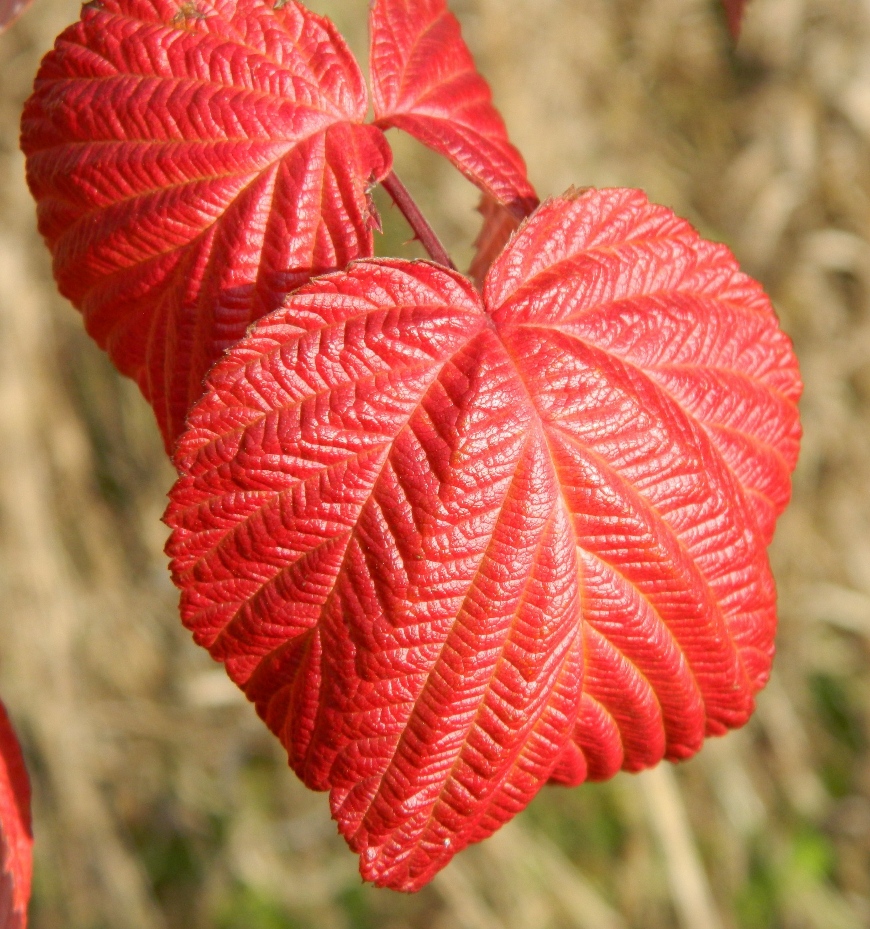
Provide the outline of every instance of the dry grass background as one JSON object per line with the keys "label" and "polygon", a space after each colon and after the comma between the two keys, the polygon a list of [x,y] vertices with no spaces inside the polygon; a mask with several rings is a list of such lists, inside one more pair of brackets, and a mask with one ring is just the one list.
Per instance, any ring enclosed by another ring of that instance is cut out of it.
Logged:
{"label": "dry grass background", "polygon": [[[0,45],[0,690],[20,728],[34,781],[37,866],[31,925],[36,929],[591,929],[767,929],[861,929],[870,921],[870,0],[753,0],[740,47],[732,50],[714,0],[456,0],[455,8],[543,196],[574,185],[637,185],[692,219],[705,235],[728,242],[746,268],[765,283],[796,346],[806,381],[803,417],[806,436],[792,505],[781,523],[772,552],[782,601],[776,673],[747,729],[712,743],[690,764],[569,791],[547,788],[524,814],[488,842],[463,854],[424,891],[411,897],[364,887],[327,814],[326,797],[309,793],[289,774],[279,749],[224,677],[180,628],[161,550],[166,532],[158,520],[172,479],[147,407],[83,334],[78,315],[56,295],[24,182],[16,125],[40,56],[78,10],[73,0],[38,0]],[[473,190],[436,159],[403,142],[398,166],[458,258],[467,260],[476,227]],[[312,5],[335,16],[360,50],[365,0],[320,0]],[[388,214],[384,249],[400,249],[404,230],[395,212]]]}

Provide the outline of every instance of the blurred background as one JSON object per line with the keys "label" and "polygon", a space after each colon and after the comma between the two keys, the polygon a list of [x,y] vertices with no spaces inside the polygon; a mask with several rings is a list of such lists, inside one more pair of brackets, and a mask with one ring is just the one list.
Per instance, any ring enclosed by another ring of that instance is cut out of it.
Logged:
{"label": "blurred background", "polygon": [[[861,929],[870,921],[870,0],[751,0],[741,43],[733,49],[716,0],[455,0],[453,5],[542,197],[574,185],[635,185],[692,220],[705,236],[728,242],[746,269],[766,284],[800,358],[807,389],[802,406],[805,439],[791,506],[781,521],[772,554],[780,592],[781,622],[774,675],[747,729],[711,743],[690,763],[573,790],[546,787],[525,813],[487,842],[462,854],[426,889],[412,897],[361,885],[354,858],[329,820],[326,797],[306,791],[287,769],[281,750],[218,667],[192,644],[180,624],[162,550],[167,532],[159,521],[173,476],[148,409],[132,383],[119,378],[83,331],[79,315],[55,293],[17,148],[18,120],[40,57],[79,10],[74,0],[38,0],[0,43],[0,690],[21,733],[34,785],[36,860],[32,929],[631,929]],[[476,192],[448,166],[409,140],[399,140],[396,166],[460,264],[467,265],[477,227]],[[319,0],[311,6],[336,18],[360,56],[365,56],[365,0]],[[401,217],[383,202],[385,225],[379,252],[416,255]]]}

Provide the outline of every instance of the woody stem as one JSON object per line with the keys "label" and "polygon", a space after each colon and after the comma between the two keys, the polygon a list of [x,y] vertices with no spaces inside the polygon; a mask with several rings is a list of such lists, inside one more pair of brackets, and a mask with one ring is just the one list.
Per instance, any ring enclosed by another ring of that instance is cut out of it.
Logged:
{"label": "woody stem", "polygon": [[432,260],[453,270],[457,270],[449,255],[433,229],[411,196],[407,189],[394,172],[390,172],[382,182],[384,188],[402,213],[420,242]]}

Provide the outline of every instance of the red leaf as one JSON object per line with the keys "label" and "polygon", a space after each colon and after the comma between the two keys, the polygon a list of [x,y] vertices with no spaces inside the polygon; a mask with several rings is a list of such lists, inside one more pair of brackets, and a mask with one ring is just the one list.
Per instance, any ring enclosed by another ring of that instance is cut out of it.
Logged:
{"label": "red leaf", "polygon": [[59,288],[84,313],[88,330],[123,372],[135,378],[154,407],[168,448],[181,429],[190,405],[202,394],[202,376],[225,348],[239,339],[252,321],[280,305],[283,295],[316,274],[372,253],[372,227],[377,221],[366,189],[390,170],[390,154],[380,130],[361,124],[367,110],[367,92],[357,64],[333,25],[292,1],[272,7],[262,0],[202,0],[180,4],[171,0],[98,0],[83,7],[82,20],[65,31],[43,63],[22,120],[22,142],[30,187],[39,205],[39,228],[52,251]]}
{"label": "red leaf", "polygon": [[20,748],[4,706],[0,702],[0,929],[24,929],[27,921],[27,906],[30,895],[32,870],[32,837],[30,811],[30,785]]}
{"label": "red leaf", "polygon": [[707,736],[745,723],[770,670],[775,622],[775,594],[765,549],[787,497],[800,436],[796,402],[801,389],[795,359],[759,286],[739,272],[728,250],[700,239],[687,223],[631,190],[592,191],[548,202],[521,228],[488,274],[483,299],[461,276],[426,262],[364,261],[303,287],[215,366],[176,455],[180,477],[165,518],[174,531],[168,548],[187,626],[243,689],[287,748],[291,765],[310,787],[330,790],[333,813],[369,880],[406,891],[421,887],[461,848],[486,836],[524,807],[547,779],[573,784],[692,755]]}
{"label": "red leaf", "polygon": [[728,22],[729,28],[734,39],[739,38],[743,16],[745,9],[747,0],[723,0]]}
{"label": "red leaf", "polygon": [[445,0],[374,0],[370,16],[372,93],[378,126],[401,128],[453,162],[476,185],[509,208],[521,219],[537,205],[535,193],[527,178],[523,158],[509,141],[503,120],[492,103],[490,88],[476,69],[473,59],[461,36],[459,23],[448,9]]}
{"label": "red leaf", "polygon": [[0,33],[6,30],[24,11],[31,4],[32,0],[0,0]]}

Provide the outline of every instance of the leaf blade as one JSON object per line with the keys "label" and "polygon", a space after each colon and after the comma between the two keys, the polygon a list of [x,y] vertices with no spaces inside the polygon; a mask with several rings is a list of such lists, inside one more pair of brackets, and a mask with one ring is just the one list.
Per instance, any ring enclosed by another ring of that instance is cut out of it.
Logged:
{"label": "leaf blade", "polygon": [[[298,291],[283,313],[265,318],[211,375],[208,396],[195,410],[177,462],[182,476],[169,498],[170,554],[186,623],[243,688],[287,748],[291,764],[309,786],[331,791],[331,808],[367,879],[398,889],[417,890],[462,847],[489,834],[526,805],[547,780],[571,785],[690,756],[707,736],[744,724],[770,668],[776,600],[766,554],[773,517],[784,504],[799,431],[795,404],[800,386],[793,356],[759,287],[740,274],[729,254],[635,191],[591,191],[546,203],[517,233],[489,271],[482,304],[468,281],[429,262],[362,262]],[[338,339],[310,323],[331,313],[356,322]],[[752,489],[785,480],[764,518]],[[711,391],[709,375],[721,366],[753,380],[726,380]],[[774,449],[790,467],[760,478],[772,463],[761,447]],[[269,357],[274,381],[258,374]],[[783,420],[771,432],[766,417]]]}
{"label": "leaf blade", "polygon": [[401,128],[453,162],[470,180],[522,219],[538,202],[528,178],[523,158],[509,141],[504,122],[492,102],[491,90],[478,71],[461,35],[459,24],[443,0],[374,0],[370,14],[372,94],[378,126]]}
{"label": "leaf blade", "polygon": [[98,9],[83,9],[81,22],[67,29],[43,63],[22,120],[22,147],[27,157],[28,182],[37,201],[40,230],[52,251],[59,288],[83,312],[88,329],[123,373],[135,378],[155,410],[168,449],[180,432],[189,406],[200,397],[202,377],[225,348],[240,338],[249,324],[278,305],[284,293],[315,275],[372,252],[372,226],[377,222],[367,187],[390,170],[390,152],[379,130],[362,125],[368,97],[358,66],[333,26],[293,1],[276,10],[260,0],[177,5],[169,0],[108,0]]}
{"label": "leaf blade", "polygon": [[[372,564],[366,572],[380,601],[404,573],[420,589],[426,623],[416,609],[404,624],[391,609],[384,610],[386,624],[397,627],[393,640],[403,663],[409,659],[401,645],[417,629],[439,643],[430,655],[425,645],[407,702],[394,711],[391,737],[378,753],[356,732],[331,765],[332,810],[352,848],[361,854],[364,878],[408,890],[418,889],[463,846],[482,839],[524,806],[543,784],[570,731],[566,724],[574,712],[581,659],[576,623],[577,577],[571,534],[539,437],[529,435],[527,417],[519,415],[506,422],[503,406],[494,417],[480,414],[448,440],[450,465],[438,470],[437,487],[421,488],[414,475],[396,474],[408,504],[407,525],[395,520],[393,496],[385,493],[379,510],[396,543],[375,548],[381,561],[390,550],[407,551],[397,572],[381,578]],[[491,336],[484,334],[457,364],[464,390],[504,395],[515,392],[516,378],[503,356],[481,360],[492,352]],[[357,664],[365,656],[380,663],[389,633],[370,623],[369,608],[353,610],[354,601],[368,604],[371,598],[342,599],[343,632],[323,645],[334,651],[351,636]],[[364,700],[329,700],[338,710],[323,717],[324,737],[357,713]],[[442,435],[431,445],[417,422],[411,449],[397,448],[393,461],[417,447],[432,454]],[[357,755],[377,764],[375,777],[363,778]],[[349,664],[330,678],[346,686],[351,674]],[[408,524],[420,525],[419,549],[409,535]],[[492,442],[494,419],[503,427],[497,443]],[[541,600],[547,602],[546,621],[541,618]],[[452,375],[440,383],[447,389]]]}
{"label": "leaf blade", "polygon": [[[796,404],[801,388],[794,357],[760,288],[739,272],[728,250],[702,241],[689,225],[635,191],[594,191],[548,202],[520,231],[491,270],[485,293],[495,322],[519,359],[543,420],[553,422],[554,447],[577,489],[578,533],[588,587],[594,580],[610,615],[603,626],[591,617],[588,624],[616,648],[607,679],[590,672],[586,694],[596,702],[581,713],[576,740],[591,758],[592,776],[607,777],[619,766],[633,770],[661,757],[683,758],[697,750],[704,735],[741,725],[752,710],[752,695],[765,683],[773,651],[775,597],[765,553],[777,517],[786,503],[800,435]],[[613,670],[625,659],[643,675],[613,691]],[[606,526],[610,504],[623,515],[621,543],[609,544]],[[619,606],[630,591],[616,592],[627,580],[642,601]],[[658,708],[645,697],[646,682],[657,681]],[[650,755],[659,723],[664,723],[666,740]],[[705,668],[688,676],[676,667],[683,657],[690,668]],[[669,579],[657,573],[656,564],[668,565]],[[721,388],[721,369],[735,376]],[[638,634],[650,606],[648,632]],[[645,733],[635,725],[645,718],[650,721]],[[626,561],[625,535],[633,548]],[[682,696],[663,699],[666,689]],[[656,556],[660,544],[670,553]]]}
{"label": "leaf blade", "polygon": [[[511,364],[501,353],[485,370],[493,348],[477,299],[467,283],[458,295],[474,313],[474,338],[427,387],[384,457],[380,453],[362,482],[365,491],[341,552],[318,537],[316,563],[304,566],[322,579],[328,571],[330,595],[317,607],[317,618],[295,641],[270,640],[253,659],[246,629],[294,625],[289,615],[311,598],[295,575],[284,610],[262,594],[262,577],[248,608],[243,591],[232,617],[215,622],[197,609],[211,594],[191,596],[193,574],[212,582],[200,545],[214,546],[214,563],[227,564],[239,550],[218,527],[216,537],[198,531],[199,508],[230,486],[210,483],[222,467],[200,470],[205,406],[238,420],[231,389],[225,409],[213,390],[193,415],[196,443],[182,442],[178,463],[185,476],[175,490],[168,520],[176,529],[170,549],[176,581],[185,588],[183,611],[186,621],[228,667],[287,746],[293,766],[310,787],[331,790],[334,813],[349,843],[361,853],[367,878],[409,890],[420,886],[460,848],[485,836],[532,798],[567,741],[578,695],[572,685],[580,672],[579,638],[575,621],[577,584],[569,530],[552,477],[535,490],[548,465],[540,441],[530,450],[527,421],[505,403],[518,389]],[[449,413],[456,431],[437,421],[457,396],[470,394],[490,412]],[[322,306],[329,278],[291,297],[294,325],[310,294]],[[456,292],[456,277],[425,264],[429,288]],[[549,589],[554,614],[547,634],[538,614],[542,587]],[[481,618],[479,600],[499,587],[504,604]],[[347,277],[384,272],[390,265],[356,264]],[[401,608],[396,590],[415,589],[413,607]],[[413,468],[423,455],[435,464],[438,475]],[[503,562],[510,549],[518,576],[507,578]],[[238,525],[232,531],[238,539],[265,533]],[[219,580],[239,587],[239,565]],[[192,516],[193,533],[183,541],[178,529]],[[280,550],[296,551],[291,535],[283,534]],[[400,276],[393,272],[384,293],[398,290]],[[457,793],[474,815],[456,813]],[[251,338],[238,347],[245,359],[254,346]],[[212,381],[230,368],[228,360],[213,372]],[[495,738],[502,748],[494,753],[485,746]],[[537,524],[517,538],[519,524]],[[493,444],[495,426],[507,433]],[[357,398],[369,385],[356,381]],[[347,719],[358,719],[358,731],[348,727]],[[516,479],[525,491],[510,493]],[[268,319],[256,331],[266,336]],[[221,453],[237,457],[234,445]]]}
{"label": "leaf blade", "polygon": [[19,744],[5,708],[0,702],[0,925],[5,929],[25,929],[27,918],[27,906],[30,895],[32,872],[32,836],[30,806],[30,785]]}

